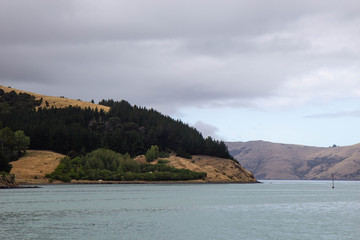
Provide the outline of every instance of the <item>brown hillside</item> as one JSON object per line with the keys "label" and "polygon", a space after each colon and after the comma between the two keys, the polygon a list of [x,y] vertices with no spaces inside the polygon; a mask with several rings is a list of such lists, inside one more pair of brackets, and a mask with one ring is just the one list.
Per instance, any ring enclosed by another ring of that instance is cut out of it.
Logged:
{"label": "brown hillside", "polygon": [[[179,157],[173,155],[166,159],[169,161],[169,165],[179,169],[183,168],[199,172],[207,172],[207,177],[206,182],[248,182],[250,183],[257,182],[252,173],[243,168],[241,165],[236,162],[229,159],[198,155],[194,155],[191,159],[187,159]],[[144,156],[138,156],[135,160],[139,162],[144,162],[146,161]]]}
{"label": "brown hillside", "polygon": [[360,144],[350,146],[329,148],[313,147],[299,145],[283,144],[260,141],[253,141],[249,142],[239,142],[227,143],[229,150],[238,161],[247,169],[253,172],[256,178],[261,179],[330,179],[333,173],[336,179],[360,180]]}
{"label": "brown hillside", "polygon": [[70,99],[62,97],[55,97],[38,94],[12,88],[7,87],[0,85],[0,89],[2,89],[6,92],[9,92],[14,91],[17,93],[26,93],[35,97],[36,100],[40,100],[42,98],[43,100],[40,106],[41,107],[45,108],[47,107],[46,102],[48,103],[48,107],[62,108],[71,106],[75,107],[75,106],[83,108],[88,108],[89,106],[92,110],[93,109],[103,110],[107,112],[111,109],[109,107],[83,101]]}
{"label": "brown hillside", "polygon": [[15,174],[17,183],[33,183],[35,184],[46,183],[49,181],[45,178],[45,174],[53,172],[58,165],[60,161],[64,156],[64,155],[49,151],[44,151],[28,150],[25,156],[16,161],[12,162],[11,161],[12,167],[11,173]]}
{"label": "brown hillside", "polygon": [[178,168],[183,168],[195,171],[207,173],[207,181],[212,182],[256,182],[256,180],[251,172],[246,170],[239,164],[231,160],[214,157],[198,155],[194,155],[192,159],[188,159],[172,156],[169,158],[170,162],[169,165]]}

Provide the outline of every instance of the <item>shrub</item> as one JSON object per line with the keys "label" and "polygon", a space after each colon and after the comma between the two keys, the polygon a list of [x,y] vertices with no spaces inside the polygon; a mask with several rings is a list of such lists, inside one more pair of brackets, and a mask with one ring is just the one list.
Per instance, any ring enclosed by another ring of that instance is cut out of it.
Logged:
{"label": "shrub", "polygon": [[169,160],[165,159],[159,159],[158,162],[158,164],[165,164],[171,162]]}

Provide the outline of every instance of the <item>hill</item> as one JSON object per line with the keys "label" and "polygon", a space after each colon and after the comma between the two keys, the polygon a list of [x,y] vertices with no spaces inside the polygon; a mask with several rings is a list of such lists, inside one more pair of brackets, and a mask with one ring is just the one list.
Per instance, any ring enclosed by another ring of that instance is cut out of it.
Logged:
{"label": "hill", "polygon": [[[26,92],[2,87],[0,94],[0,121],[3,127],[10,127],[13,131],[22,130],[31,138],[30,149],[39,150],[50,150],[64,154],[74,152],[82,154],[87,153],[99,148],[108,148],[120,153],[128,153],[132,156],[142,155],[153,145],[157,145],[161,151],[176,152],[179,156],[200,155],[207,155],[225,158],[232,158],[224,142],[208,138],[204,139],[200,132],[179,120],[175,120],[154,110],[132,105],[125,101],[102,100],[101,104],[107,107],[108,111],[101,110],[99,105],[93,105],[79,101],[60,98],[51,98],[53,106],[47,106],[50,97]],[[80,103],[85,105],[75,105]]]}
{"label": "hill", "polygon": [[231,154],[247,169],[253,173],[257,179],[331,179],[332,173],[336,179],[356,180],[360,180],[360,144],[342,147],[332,147],[326,148],[305,146],[301,145],[283,144],[260,141],[252,141],[248,142],[228,142],[227,145]]}
{"label": "hill", "polygon": [[[30,139],[30,150],[25,157],[11,163],[13,167],[12,171],[21,183],[43,183],[45,175],[53,171],[59,164],[60,158],[65,155],[70,155],[74,158],[85,155],[97,149],[106,148],[123,154],[128,153],[133,157],[143,154],[153,145],[158,145],[160,152],[171,152],[177,154],[168,159],[168,165],[180,169],[184,168],[192,171],[208,173],[204,181],[215,182],[257,182],[251,173],[247,171],[233,160],[224,142],[215,140],[209,137],[204,139],[200,132],[179,120],[175,120],[154,110],[131,105],[125,101],[116,102],[112,100],[102,100],[100,105],[58,97],[52,97],[0,86],[0,127],[9,127],[15,131],[22,130]],[[46,151],[33,151],[35,150],[48,150]],[[190,161],[191,155],[195,156]]]}

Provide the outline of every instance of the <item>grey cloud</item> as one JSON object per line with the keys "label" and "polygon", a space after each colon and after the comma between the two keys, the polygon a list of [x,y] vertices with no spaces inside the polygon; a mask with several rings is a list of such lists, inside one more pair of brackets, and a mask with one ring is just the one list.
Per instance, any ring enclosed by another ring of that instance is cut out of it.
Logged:
{"label": "grey cloud", "polygon": [[195,128],[200,131],[205,138],[209,136],[218,140],[222,139],[221,138],[217,133],[219,130],[218,128],[210,124],[205,123],[201,121],[197,121],[194,125]]}
{"label": "grey cloud", "polygon": [[[164,39],[173,38],[199,38],[253,36],[282,29],[306,14],[326,10],[330,11],[338,5],[344,7],[341,1],[327,1],[319,4],[312,1],[304,1],[300,4],[286,1],[205,1],[103,1],[99,4],[91,1],[40,1],[27,1],[21,4],[8,1],[2,1],[0,13],[1,19],[0,28],[4,30],[0,33],[1,41],[7,40],[12,43],[16,41],[28,43],[68,42],[73,43],[91,41],[118,40]],[[352,11],[346,7],[343,11]]]}
{"label": "grey cloud", "polygon": [[[357,19],[354,9],[358,5],[358,1],[302,1],[297,3],[289,1],[204,1],[140,1],[60,1],[36,0],[21,2],[6,0],[0,2],[0,79],[1,83],[20,88],[27,87],[33,83],[47,85],[47,94],[64,95],[71,97],[87,99],[100,99],[104,98],[125,99],[134,104],[151,106],[170,112],[185,106],[219,106],[226,104],[241,106],[252,104],[255,99],[260,98],[264,99],[279,94],[277,90],[289,79],[325,66],[339,68],[351,65],[359,59],[359,54],[353,48],[319,52],[312,36],[304,30],[321,28],[306,21],[308,17],[330,15],[332,20],[346,26],[344,34],[352,34],[358,28]],[[332,26],[326,25],[325,33],[334,36]],[[355,34],[349,45],[357,45],[359,36]]]}

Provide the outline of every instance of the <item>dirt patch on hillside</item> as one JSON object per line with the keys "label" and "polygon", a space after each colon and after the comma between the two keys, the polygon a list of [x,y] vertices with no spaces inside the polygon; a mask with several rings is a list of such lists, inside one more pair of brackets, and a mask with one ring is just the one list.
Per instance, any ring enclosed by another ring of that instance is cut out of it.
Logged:
{"label": "dirt patch on hillside", "polygon": [[19,183],[28,183],[28,184],[32,183],[37,184],[44,183],[48,183],[48,179],[45,179],[45,174],[53,172],[58,165],[60,161],[64,156],[64,155],[57,153],[49,151],[42,151],[28,150],[25,156],[16,161],[10,163],[14,166],[12,168],[11,173],[15,174],[16,180]]}

